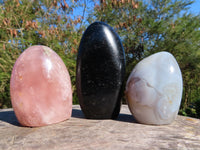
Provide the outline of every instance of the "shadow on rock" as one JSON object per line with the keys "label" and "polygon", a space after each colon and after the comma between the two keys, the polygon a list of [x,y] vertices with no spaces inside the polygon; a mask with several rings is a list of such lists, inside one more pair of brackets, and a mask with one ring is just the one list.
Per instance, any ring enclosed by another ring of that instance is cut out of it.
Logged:
{"label": "shadow on rock", "polygon": [[15,115],[14,111],[10,110],[8,111],[1,111],[0,114],[0,121],[6,122],[13,125],[17,126],[21,126],[18,121]]}
{"label": "shadow on rock", "polygon": [[85,118],[85,117],[82,111],[78,109],[73,108],[72,111],[72,117],[77,118]]}
{"label": "shadow on rock", "polygon": [[[132,123],[130,122],[136,123],[137,123],[137,122],[132,115],[126,114],[119,114],[118,118],[114,120],[117,120],[115,121],[129,122]],[[86,119],[83,113],[80,109],[75,109],[74,107],[72,110],[72,117],[77,118]],[[98,120],[108,120],[106,119],[95,119]]]}
{"label": "shadow on rock", "polygon": [[132,115],[126,114],[119,114],[118,118],[115,120],[125,122],[131,122],[129,123],[134,122],[132,123],[137,123],[137,122]]}

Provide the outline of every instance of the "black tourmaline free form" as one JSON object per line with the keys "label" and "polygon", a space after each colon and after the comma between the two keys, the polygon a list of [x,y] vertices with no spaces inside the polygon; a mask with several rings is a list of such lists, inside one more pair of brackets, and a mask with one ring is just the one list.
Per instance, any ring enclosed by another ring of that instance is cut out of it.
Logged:
{"label": "black tourmaline free form", "polygon": [[120,110],[121,102],[121,98],[123,90],[123,86],[125,71],[125,56],[122,44],[120,39],[116,32],[112,28],[106,24],[102,22],[95,22],[90,25],[85,32],[82,37],[78,52],[77,64],[76,77],[76,83],[78,96],[80,105],[83,112],[86,118],[91,119],[113,119],[117,118]]}

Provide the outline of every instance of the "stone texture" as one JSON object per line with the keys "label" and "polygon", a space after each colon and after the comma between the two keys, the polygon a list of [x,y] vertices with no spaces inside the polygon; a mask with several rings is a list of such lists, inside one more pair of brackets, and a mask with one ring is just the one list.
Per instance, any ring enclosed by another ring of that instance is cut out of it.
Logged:
{"label": "stone texture", "polygon": [[182,75],[178,64],[176,60],[173,55],[167,52],[160,52],[149,56],[140,61],[134,68],[129,77],[126,86],[126,91],[127,101],[130,109],[132,113],[138,122],[146,124],[153,124],[158,125],[165,124],[169,124],[174,121],[178,113],[181,101],[182,95],[183,86]]}
{"label": "stone texture", "polygon": [[156,126],[140,124],[135,121],[129,110],[127,105],[123,105],[117,120],[92,120],[84,119],[83,113],[78,105],[73,105],[72,117],[67,121],[42,127],[35,128],[21,127],[19,125],[12,109],[8,109],[0,110],[0,149],[10,149],[14,150],[23,149],[38,149],[47,150],[51,149],[60,150],[73,149],[86,150],[90,149],[99,150],[105,149],[118,150],[126,149],[124,150],[159,150],[161,149],[166,150],[170,149],[175,150],[196,150],[200,149],[200,120],[192,118],[180,116],[170,125]]}
{"label": "stone texture", "polygon": [[112,118],[114,119],[118,116],[120,109],[121,102],[121,98],[123,90],[122,88],[124,80],[125,72],[125,56],[122,44],[120,39],[116,32],[108,25],[102,22],[95,22],[90,25],[87,29],[83,35],[79,48],[77,60],[76,83],[79,102],[84,113],[86,118],[95,119],[108,119]]}
{"label": "stone texture", "polygon": [[42,126],[50,124],[59,122],[70,118],[72,109],[72,93],[70,76],[66,67],[62,60],[54,51],[49,48],[45,46],[31,46],[20,55],[15,64],[13,68],[11,77],[10,86],[10,90],[12,105],[16,115],[20,123],[24,126],[29,126],[33,127],[38,126]]}

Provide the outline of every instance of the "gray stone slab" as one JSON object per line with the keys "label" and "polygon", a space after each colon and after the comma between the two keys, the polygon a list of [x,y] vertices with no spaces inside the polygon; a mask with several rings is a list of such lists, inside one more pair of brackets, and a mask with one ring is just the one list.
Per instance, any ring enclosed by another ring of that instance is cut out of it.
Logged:
{"label": "gray stone slab", "polygon": [[110,149],[117,150],[127,149],[134,150],[149,149],[153,150],[162,149],[170,149],[185,150],[187,149],[196,150],[200,149],[200,120],[192,118],[180,116],[170,125],[158,126],[140,124],[136,122],[130,113],[127,105],[122,105],[121,112],[117,120],[91,120],[85,119],[78,105],[74,105],[71,119],[65,121],[60,123],[42,127],[35,128],[21,127],[16,118],[12,109],[4,109],[0,110],[0,149],[4,150],[11,149],[39,149],[43,150],[48,149],[54,149],[59,150],[66,149],[94,150]]}

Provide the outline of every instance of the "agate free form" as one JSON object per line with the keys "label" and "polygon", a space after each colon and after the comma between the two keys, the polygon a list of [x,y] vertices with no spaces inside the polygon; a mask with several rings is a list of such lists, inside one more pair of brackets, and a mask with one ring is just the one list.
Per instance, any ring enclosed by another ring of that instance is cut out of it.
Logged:
{"label": "agate free form", "polygon": [[72,94],[71,83],[69,74],[65,65],[61,59],[54,51],[49,48],[45,46],[32,46],[23,52],[17,60],[12,71],[11,79],[10,84],[10,90],[12,105],[17,118],[20,124],[24,126],[28,126],[33,127],[42,126],[59,122],[70,118],[72,109]]}
{"label": "agate free form", "polygon": [[95,119],[113,119],[117,117],[120,111],[122,91],[122,86],[124,81],[125,69],[125,56],[122,44],[119,37],[115,31],[111,27],[106,24],[102,22],[95,22],[89,26],[82,37],[78,52],[77,63],[77,68],[76,83],[78,96],[80,105],[83,112],[86,118]]}
{"label": "agate free form", "polygon": [[182,75],[179,67],[177,62],[173,56],[173,55],[167,52],[159,52],[148,57],[139,62],[135,67],[129,77],[126,86],[126,90],[127,100],[130,110],[137,121],[141,123],[148,124],[162,125],[163,124],[170,124],[176,117],[180,106],[182,94],[183,86],[182,79]]}

